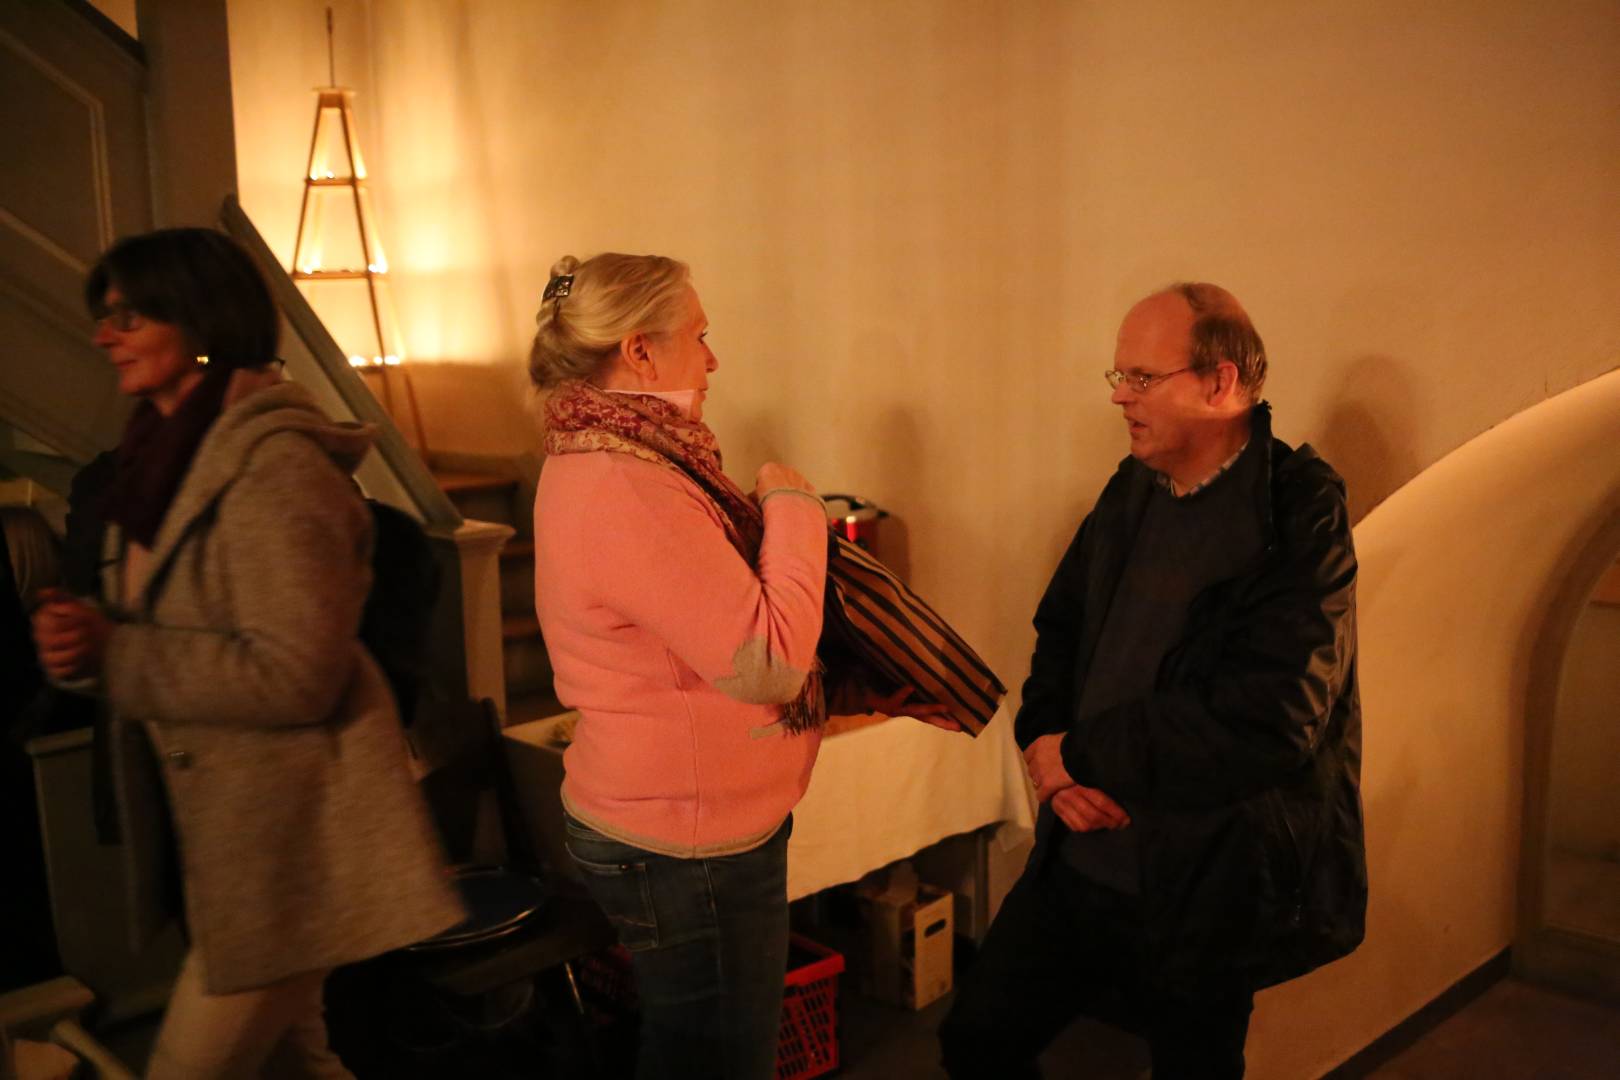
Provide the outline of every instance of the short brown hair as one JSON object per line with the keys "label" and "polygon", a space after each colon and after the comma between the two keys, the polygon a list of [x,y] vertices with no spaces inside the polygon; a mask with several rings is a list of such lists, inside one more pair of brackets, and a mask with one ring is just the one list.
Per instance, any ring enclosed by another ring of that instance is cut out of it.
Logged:
{"label": "short brown hair", "polygon": [[1177,283],[1170,290],[1182,296],[1193,311],[1195,319],[1191,334],[1189,366],[1201,375],[1211,372],[1224,360],[1237,367],[1239,384],[1253,401],[1259,401],[1268,367],[1264,343],[1246,313],[1229,291],[1210,283]]}
{"label": "short brown hair", "polygon": [[85,278],[84,299],[92,318],[106,315],[105,295],[115,285],[129,308],[146,317],[178,326],[192,349],[209,357],[212,370],[263,366],[276,358],[280,329],[280,317],[263,276],[250,255],[231,238],[216,230],[201,228],[173,228],[127,237],[103,253]]}

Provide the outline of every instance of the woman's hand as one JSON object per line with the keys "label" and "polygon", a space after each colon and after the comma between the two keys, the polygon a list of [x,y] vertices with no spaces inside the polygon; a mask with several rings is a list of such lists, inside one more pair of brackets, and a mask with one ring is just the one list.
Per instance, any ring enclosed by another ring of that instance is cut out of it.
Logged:
{"label": "woman's hand", "polygon": [[917,690],[913,687],[906,686],[887,696],[881,696],[871,691],[866,704],[867,711],[887,716],[903,715],[914,718],[947,731],[958,732],[963,730],[959,722],[951,716],[948,708],[942,704],[920,702],[906,703]]}
{"label": "woman's hand", "polygon": [[40,592],[41,601],[32,618],[33,632],[41,665],[51,677],[58,680],[89,677],[100,673],[106,645],[114,625],[100,609],[59,589],[47,589]]}
{"label": "woman's hand", "polygon": [[761,500],[771,491],[786,489],[797,490],[812,495],[817,494],[813,486],[796,470],[784,464],[770,462],[760,466],[757,472],[754,493],[756,500]]}

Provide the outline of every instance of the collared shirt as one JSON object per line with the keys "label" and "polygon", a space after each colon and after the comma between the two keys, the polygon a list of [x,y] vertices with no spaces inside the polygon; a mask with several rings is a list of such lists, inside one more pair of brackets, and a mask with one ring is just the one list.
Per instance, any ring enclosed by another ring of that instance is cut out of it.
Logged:
{"label": "collared shirt", "polygon": [[1158,486],[1166,490],[1175,498],[1187,498],[1207,488],[1228,471],[1238,460],[1249,445],[1249,439],[1230,457],[1223,462],[1214,472],[1185,491],[1178,494],[1170,477],[1165,473],[1156,473],[1155,478]]}

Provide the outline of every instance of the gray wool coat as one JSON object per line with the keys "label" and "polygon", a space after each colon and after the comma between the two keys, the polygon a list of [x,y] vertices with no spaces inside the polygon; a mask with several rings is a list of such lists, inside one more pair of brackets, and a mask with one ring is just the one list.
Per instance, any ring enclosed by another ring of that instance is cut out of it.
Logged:
{"label": "gray wool coat", "polygon": [[210,993],[229,993],[370,957],[434,935],[462,917],[428,813],[409,771],[406,745],[387,683],[356,635],[370,580],[371,517],[349,478],[370,444],[369,431],[328,421],[303,387],[278,382],[230,404],[207,433],[155,539],[145,581],[109,638],[101,678],[112,712],[113,779],[122,823],[136,936],[152,934],[173,914],[164,899],[164,832],[171,820],[178,845],[185,910],[193,947],[202,951]]}

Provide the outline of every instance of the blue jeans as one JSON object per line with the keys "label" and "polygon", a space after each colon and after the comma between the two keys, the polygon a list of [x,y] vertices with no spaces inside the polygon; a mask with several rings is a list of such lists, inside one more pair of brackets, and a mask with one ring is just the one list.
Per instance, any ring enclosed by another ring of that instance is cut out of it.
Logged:
{"label": "blue jeans", "polygon": [[788,945],[786,857],[791,817],[765,845],[739,854],[701,858],[678,858],[650,852],[606,837],[568,815],[565,842],[592,895],[616,927],[620,942],[629,951],[641,1004],[641,1035],[637,1074],[641,1078],[701,1078],[707,1080],[770,1080],[774,1075]]}

